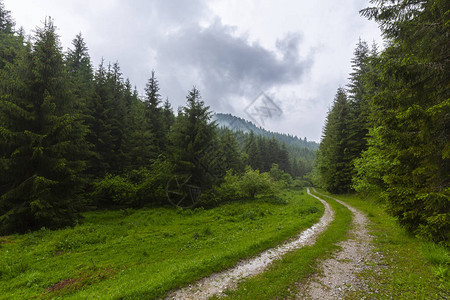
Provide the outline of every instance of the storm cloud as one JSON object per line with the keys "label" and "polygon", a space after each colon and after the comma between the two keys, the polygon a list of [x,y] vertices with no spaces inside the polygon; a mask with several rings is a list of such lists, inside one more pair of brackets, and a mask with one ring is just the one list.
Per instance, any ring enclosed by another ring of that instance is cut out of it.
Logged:
{"label": "storm cloud", "polygon": [[360,37],[367,40],[379,39],[379,32],[376,26],[358,15],[358,11],[368,4],[358,0],[335,1],[331,0],[301,1],[287,0],[280,1],[204,0],[132,0],[98,0],[94,1],[74,0],[20,0],[3,0],[6,8],[10,10],[17,23],[30,33],[48,16],[53,17],[58,28],[63,48],[67,49],[75,35],[81,32],[89,48],[94,67],[103,59],[107,62],[119,62],[124,78],[129,77],[141,95],[152,70],[156,71],[163,97],[168,97],[174,108],[184,104],[189,90],[195,85],[200,91],[206,104],[214,111],[234,114],[246,118],[245,109],[262,91],[270,96],[283,112],[282,117],[264,122],[267,129],[285,132],[318,141],[326,114],[337,87],[346,85],[353,49]]}
{"label": "storm cloud", "polygon": [[300,61],[298,53],[301,39],[299,34],[290,34],[278,41],[276,45],[279,53],[266,49],[256,42],[251,43],[244,37],[234,35],[234,28],[223,24],[217,19],[213,24],[205,28],[196,25],[185,27],[166,36],[157,51],[156,59],[161,66],[162,72],[167,73],[162,69],[169,69],[167,82],[185,81],[186,77],[191,79],[193,84],[199,86],[205,98],[215,107],[224,107],[229,97],[255,97],[260,92],[281,84],[300,82],[302,76],[312,64],[311,60]]}

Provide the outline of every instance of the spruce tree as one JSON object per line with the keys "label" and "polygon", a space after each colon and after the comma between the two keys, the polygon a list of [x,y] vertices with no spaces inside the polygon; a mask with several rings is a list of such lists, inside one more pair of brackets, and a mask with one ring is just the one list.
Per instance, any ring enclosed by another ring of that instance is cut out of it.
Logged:
{"label": "spruce tree", "polygon": [[111,163],[111,159],[114,149],[111,125],[109,118],[109,112],[113,107],[111,101],[112,96],[107,84],[107,73],[102,60],[95,73],[94,78],[94,97],[88,104],[90,114],[87,123],[89,128],[89,132],[87,139],[93,146],[94,155],[90,157],[89,164],[89,173],[97,177],[101,177],[112,170]]}
{"label": "spruce tree", "polygon": [[337,193],[347,192],[350,190],[352,177],[352,167],[348,141],[347,137],[349,132],[348,119],[350,109],[345,90],[339,87],[331,109],[328,114],[317,156],[317,166],[322,179],[322,185],[328,192]]}
{"label": "spruce tree", "polygon": [[0,70],[4,68],[7,63],[12,63],[17,54],[18,49],[21,45],[20,41],[24,41],[20,36],[16,36],[14,30],[15,23],[11,16],[10,11],[6,10],[2,1],[0,1]]}
{"label": "spruce tree", "polygon": [[145,90],[145,96],[146,116],[147,120],[150,130],[154,137],[154,142],[158,153],[165,151],[167,142],[166,139],[167,132],[167,128],[164,124],[164,117],[162,109],[160,106],[161,102],[161,96],[158,91],[160,90],[158,81],[155,75],[155,71],[152,71],[151,76],[148,81]]}
{"label": "spruce tree", "polygon": [[367,151],[369,159],[361,165],[370,166],[369,163],[377,160],[390,166],[386,173],[382,174],[383,195],[388,204],[389,210],[409,230],[433,240],[448,245],[450,229],[450,197],[449,188],[450,150],[448,136],[450,120],[449,63],[448,54],[449,10],[448,1],[439,0],[419,1],[372,1],[377,6],[362,10],[364,16],[377,20],[388,45],[379,58],[379,75],[375,82],[379,91],[372,97],[371,116],[372,125],[370,147]]}
{"label": "spruce tree", "polygon": [[88,49],[80,32],[73,40],[72,43],[73,49],[69,49],[65,57],[65,61],[72,85],[73,93],[76,99],[76,103],[81,113],[87,118],[90,113],[88,106],[92,100],[93,96],[93,72]]}
{"label": "spruce tree", "polygon": [[7,152],[3,154],[3,166],[0,176],[1,180],[0,195],[0,232],[4,233],[16,231],[22,232],[43,226],[53,228],[74,224],[77,219],[80,206],[79,197],[82,182],[79,175],[84,169],[86,164],[84,160],[88,149],[85,141],[86,129],[75,110],[75,104],[68,85],[68,79],[56,30],[52,20],[47,18],[43,28],[37,28],[31,51],[23,55],[11,75],[11,93],[1,96],[2,144],[6,145]]}
{"label": "spruce tree", "polygon": [[260,151],[257,144],[257,140],[252,130],[250,133],[247,138],[244,149],[247,157],[246,162],[248,165],[254,169],[258,169],[260,168],[261,156]]}
{"label": "spruce tree", "polygon": [[356,48],[354,52],[354,56],[351,61],[352,65],[352,71],[350,74],[349,83],[347,87],[348,99],[350,109],[348,119],[348,135],[347,139],[350,158],[352,160],[360,157],[362,151],[366,150],[367,146],[367,137],[369,124],[369,95],[366,89],[368,84],[366,83],[369,70],[369,47],[365,41],[359,40]]}
{"label": "spruce tree", "polygon": [[198,89],[194,87],[189,93],[187,97],[187,104],[179,110],[178,115],[171,131],[171,140],[173,161],[177,166],[177,172],[191,176],[192,180],[191,182],[201,187],[208,187],[211,183],[203,166],[209,163],[203,161],[206,149],[215,142],[216,134],[216,125],[211,122],[212,113],[202,100]]}

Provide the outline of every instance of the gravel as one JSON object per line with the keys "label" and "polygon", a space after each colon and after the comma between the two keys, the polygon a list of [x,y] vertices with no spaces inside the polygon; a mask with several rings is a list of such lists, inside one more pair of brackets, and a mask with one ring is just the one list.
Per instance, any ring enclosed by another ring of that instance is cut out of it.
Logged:
{"label": "gravel", "polygon": [[179,290],[170,293],[166,299],[207,299],[214,295],[221,296],[225,290],[236,288],[237,284],[242,278],[251,277],[264,271],[273,261],[281,258],[281,256],[292,250],[298,249],[306,245],[313,245],[317,236],[327,228],[330,223],[334,218],[334,212],[328,203],[316,196],[312,195],[308,188],[307,193],[322,202],[325,207],[325,211],[319,222],[315,224],[301,233],[293,239],[277,247],[266,250],[255,257],[241,261],[234,267],[218,273],[215,273],[208,277],[202,279],[197,282]]}
{"label": "gravel", "polygon": [[332,198],[349,209],[353,214],[352,227],[350,231],[350,238],[338,244],[342,249],[334,253],[332,257],[322,262],[319,268],[322,272],[313,276],[297,286],[300,292],[296,295],[295,299],[343,299],[347,291],[363,290],[367,290],[367,284],[357,276],[362,271],[368,268],[368,263],[374,261],[373,252],[373,247],[371,243],[372,237],[367,230],[368,220],[364,214],[347,204],[337,199]]}

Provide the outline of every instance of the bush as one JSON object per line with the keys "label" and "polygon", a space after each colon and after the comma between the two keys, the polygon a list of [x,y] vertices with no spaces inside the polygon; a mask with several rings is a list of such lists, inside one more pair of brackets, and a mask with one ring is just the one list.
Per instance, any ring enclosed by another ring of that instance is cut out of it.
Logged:
{"label": "bush", "polygon": [[278,187],[274,180],[270,177],[268,173],[261,173],[257,170],[253,170],[249,167],[247,167],[244,174],[240,175],[236,174],[231,170],[227,171],[222,183],[218,186],[214,186],[211,190],[203,194],[200,199],[200,205],[207,206],[213,206],[226,201],[230,201],[241,200],[247,198],[254,199],[257,195],[274,196],[278,191]]}
{"label": "bush", "polygon": [[161,204],[166,198],[166,185],[173,173],[174,168],[172,164],[161,157],[160,157],[151,164],[150,169],[142,168],[137,170],[133,170],[123,175],[108,175],[104,178],[94,184],[94,190],[90,196],[96,205],[102,207],[114,205],[139,207],[150,204]]}
{"label": "bush", "polygon": [[137,189],[135,185],[126,178],[119,175],[115,176],[109,174],[104,178],[94,184],[94,190],[91,195],[92,199],[97,206],[109,206],[114,205],[129,206],[134,204],[136,197]]}
{"label": "bush", "polygon": [[139,170],[140,179],[137,183],[137,201],[140,206],[148,204],[160,204],[166,201],[166,186],[173,174],[174,168],[173,164],[161,157],[160,157],[151,164],[150,170],[144,169]]}
{"label": "bush", "polygon": [[271,195],[275,195],[277,190],[273,181],[270,177],[268,173],[261,173],[257,170],[253,170],[249,167],[247,167],[245,172],[241,178],[240,183],[240,189],[244,194],[246,196],[252,199],[258,194]]}
{"label": "bush", "polygon": [[279,168],[278,164],[273,163],[271,168],[269,172],[270,177],[280,185],[284,187],[287,187],[292,184],[293,180],[290,174],[287,173],[280,169]]}

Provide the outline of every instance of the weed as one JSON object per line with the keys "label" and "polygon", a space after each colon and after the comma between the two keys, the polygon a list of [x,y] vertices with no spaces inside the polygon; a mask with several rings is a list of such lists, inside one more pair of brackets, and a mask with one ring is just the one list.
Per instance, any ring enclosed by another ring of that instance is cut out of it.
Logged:
{"label": "weed", "polygon": [[421,252],[424,257],[430,262],[435,265],[444,265],[442,266],[450,265],[450,256],[449,252],[445,247],[438,245],[435,244],[431,242],[427,242],[429,243],[424,243],[421,248]]}

